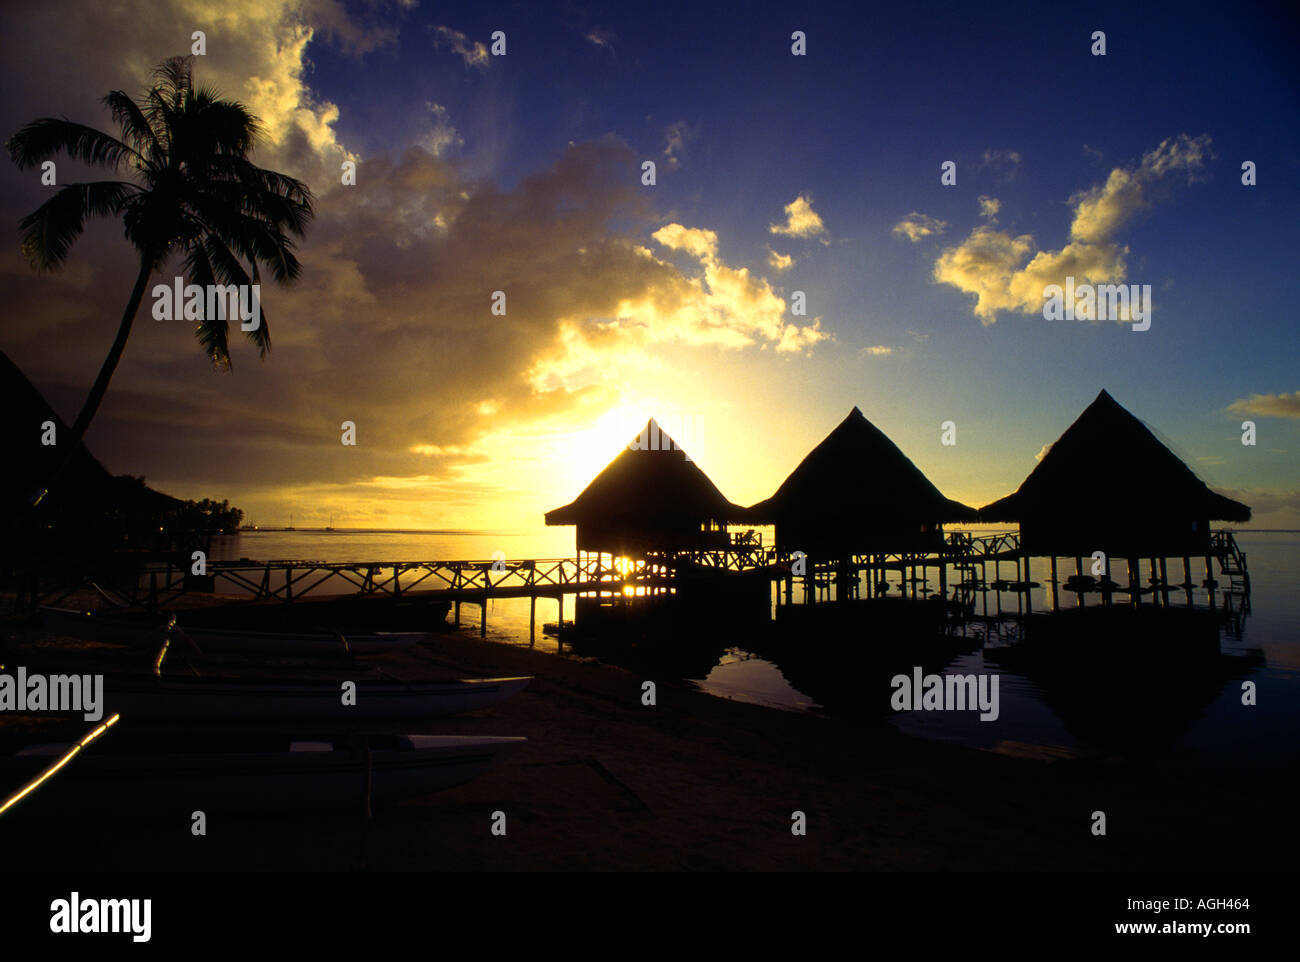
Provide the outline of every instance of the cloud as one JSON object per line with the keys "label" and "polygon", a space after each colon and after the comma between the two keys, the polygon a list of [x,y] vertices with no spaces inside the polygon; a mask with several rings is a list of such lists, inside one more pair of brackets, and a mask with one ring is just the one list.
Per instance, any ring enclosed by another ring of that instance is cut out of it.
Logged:
{"label": "cloud", "polygon": [[919,241],[925,237],[938,235],[943,233],[949,225],[947,221],[935,218],[916,212],[912,212],[892,228],[892,232],[906,237],[914,243]]}
{"label": "cloud", "polygon": [[1035,455],[1035,462],[1041,462],[1051,449],[1053,445],[1053,442],[1048,442],[1043,445]]}
{"label": "cloud", "polygon": [[1225,488],[1218,489],[1226,496],[1250,506],[1252,510],[1252,527],[1277,527],[1294,528],[1300,525],[1300,489],[1270,488]]}
{"label": "cloud", "polygon": [[680,165],[680,160],[687,143],[694,135],[690,128],[685,121],[677,121],[664,129],[665,148],[663,154],[666,159],[665,166],[670,170],[676,170]]}
{"label": "cloud", "polygon": [[674,223],[665,226],[654,233],[652,237],[662,245],[671,249],[684,251],[704,262],[709,262],[716,258],[718,241],[716,232],[710,230],[686,228],[679,224]]}
{"label": "cloud", "polygon": [[[649,302],[620,304],[620,316],[633,325],[643,322],[648,310],[655,315],[655,323],[645,325],[644,335],[649,341],[678,340],[686,343],[741,347],[757,344],[772,347],[779,352],[803,352],[830,336],[821,330],[819,316],[803,326],[785,321],[786,303],[765,279],[752,275],[748,269],[730,267],[719,258],[716,231],[690,228],[674,223],[660,228],[651,237],[667,249],[684,252],[699,261],[701,273],[688,278],[684,286],[675,281],[669,288],[654,292]],[[647,251],[645,255],[657,263],[662,263]]]}
{"label": "cloud", "polygon": [[1226,410],[1235,414],[1269,417],[1300,418],[1300,390],[1292,394],[1253,394],[1249,398],[1237,400],[1228,406]]}
{"label": "cloud", "polygon": [[783,272],[791,268],[795,262],[794,256],[779,253],[768,247],[768,263],[769,267],[778,272]]}
{"label": "cloud", "polygon": [[463,139],[458,134],[456,129],[448,120],[447,108],[439,104],[430,102],[425,105],[431,114],[433,127],[424,141],[425,145],[435,157],[440,157],[450,148],[455,148],[463,146]]}
{"label": "cloud", "polygon": [[[782,224],[770,224],[769,231],[774,234],[798,238],[811,238],[826,235],[826,229],[821,217],[813,210],[811,198],[801,194],[793,201],[785,206],[786,222]],[[823,243],[830,243],[823,237]]]}
{"label": "cloud", "polygon": [[440,25],[434,29],[435,37],[434,43],[436,47],[448,47],[468,66],[486,69],[490,64],[491,59],[487,45],[480,41],[470,42],[465,34],[446,26]]}
{"label": "cloud", "polygon": [[1116,235],[1132,218],[1163,196],[1164,180],[1173,173],[1184,173],[1193,181],[1203,167],[1211,143],[1208,135],[1194,138],[1184,135],[1165,140],[1131,168],[1113,168],[1105,182],[1071,196],[1073,211],[1069,243],[1057,251],[1038,250],[1032,234],[1013,235],[987,224],[975,228],[963,243],[943,251],[934,266],[934,279],[975,296],[974,314],[986,325],[995,323],[999,312],[1014,311],[1033,314],[1042,312],[1046,285],[1064,285],[1066,276],[1074,276],[1076,283],[1117,283],[1126,280],[1128,247],[1117,242]]}
{"label": "cloud", "polygon": [[894,353],[894,347],[879,345],[872,346],[864,347],[859,353],[863,356],[885,356]]}
{"label": "cloud", "polygon": [[598,27],[592,29],[585,35],[585,39],[595,45],[603,48],[609,50],[612,55],[614,53],[613,44],[614,35],[612,31]]}
{"label": "cloud", "polygon": [[983,154],[980,169],[991,169],[1004,180],[1009,181],[1015,179],[1022,159],[1019,152],[1007,149],[986,149]]}
{"label": "cloud", "polygon": [[982,195],[978,199],[981,216],[991,219],[997,215],[1002,205],[998,199]]}

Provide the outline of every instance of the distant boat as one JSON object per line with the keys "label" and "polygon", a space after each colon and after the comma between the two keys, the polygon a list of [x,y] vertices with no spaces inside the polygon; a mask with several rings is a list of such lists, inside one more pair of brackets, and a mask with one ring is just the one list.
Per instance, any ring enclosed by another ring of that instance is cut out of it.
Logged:
{"label": "distant boat", "polygon": [[240,527],[239,530],[244,531],[255,532],[260,530],[259,526],[255,523],[250,523]]}
{"label": "distant boat", "polygon": [[293,516],[291,512],[290,525],[283,529],[286,531],[296,531],[296,529],[293,525]]}
{"label": "distant boat", "polygon": [[[261,811],[268,808],[297,812],[346,807],[357,804],[368,786],[370,802],[381,803],[419,796],[460,784],[483,774],[527,742],[523,737],[476,736],[370,735],[362,742],[346,738],[296,739],[288,735],[243,735],[230,733],[206,737],[192,733],[143,735],[114,732],[19,806],[39,817],[100,810],[138,814],[169,806]],[[31,780],[73,746],[66,743],[29,744],[10,757],[0,756],[0,783],[6,788]]]}
{"label": "distant boat", "polygon": [[333,516],[331,513],[330,518],[330,523],[324,530],[328,532],[332,532],[336,529],[333,526]]}

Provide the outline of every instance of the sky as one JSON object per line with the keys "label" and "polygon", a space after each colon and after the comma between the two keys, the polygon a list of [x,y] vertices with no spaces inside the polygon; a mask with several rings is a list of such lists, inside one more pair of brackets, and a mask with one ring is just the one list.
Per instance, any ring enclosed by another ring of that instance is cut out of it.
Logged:
{"label": "sky", "polygon": [[[808,452],[856,405],[950,497],[978,506],[1015,490],[1047,447],[1104,388],[1151,427],[1209,485],[1254,507],[1254,527],[1300,528],[1300,371],[1294,315],[1300,166],[1296,19],[1283,5],[980,5],[650,4],[131,0],[105,6],[50,0],[3,9],[0,126],[6,137],[37,116],[60,115],[112,131],[100,98],[114,88],[141,95],[152,66],[206,38],[195,79],[250,107],[266,129],[253,161],[306,180],[316,196],[316,218],[299,249],[304,275],[292,286],[263,285],[262,304],[274,346],[266,359],[232,337],[232,370],[213,370],[184,321],[154,321],[147,300],[87,443],[106,465],[178,496],[228,498],[257,523],[356,527],[529,529],[570,499],[654,416],[734,503],[765,499]],[[61,271],[37,275],[20,254],[17,223],[53,190],[0,156],[0,345],[71,422],[110,345],[134,278],[134,257],[117,223],[91,223]],[[1045,290],[1071,276],[1080,284],[1150,285],[1150,329],[1125,319],[1045,319]],[[59,158],[58,183],[113,177]],[[355,423],[356,445],[341,444],[343,421]],[[505,292],[505,316],[492,313],[493,291]],[[1255,444],[1242,444],[1244,420],[1255,423]]]}

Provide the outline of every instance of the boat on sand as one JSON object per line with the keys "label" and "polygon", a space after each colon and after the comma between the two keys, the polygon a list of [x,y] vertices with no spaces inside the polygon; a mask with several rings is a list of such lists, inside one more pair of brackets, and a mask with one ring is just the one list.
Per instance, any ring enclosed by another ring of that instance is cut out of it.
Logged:
{"label": "boat on sand", "polygon": [[342,633],[247,630],[235,628],[190,626],[169,628],[163,623],[104,615],[89,611],[45,607],[40,610],[42,624],[48,631],[96,641],[138,647],[157,647],[168,634],[182,643],[188,638],[204,653],[257,652],[272,654],[365,654],[387,652],[411,647],[428,638],[428,632],[396,632]]}
{"label": "boat on sand", "polygon": [[352,723],[379,719],[422,720],[486,708],[500,703],[526,688],[532,676],[426,682],[376,681],[372,680],[298,681],[241,678],[112,676],[104,678],[104,710],[129,720],[186,719],[195,721],[320,722]]}
{"label": "boat on sand", "polygon": [[[155,818],[169,813],[188,820],[192,811],[308,811],[362,805],[368,789],[372,805],[420,796],[461,784],[489,771],[526,742],[523,737],[427,735],[374,735],[363,738],[313,737],[268,734],[204,736],[192,734],[138,735],[118,730],[76,758],[14,807],[38,816],[111,813]],[[33,743],[0,757],[0,793],[7,794],[32,781],[73,747],[71,743]]]}

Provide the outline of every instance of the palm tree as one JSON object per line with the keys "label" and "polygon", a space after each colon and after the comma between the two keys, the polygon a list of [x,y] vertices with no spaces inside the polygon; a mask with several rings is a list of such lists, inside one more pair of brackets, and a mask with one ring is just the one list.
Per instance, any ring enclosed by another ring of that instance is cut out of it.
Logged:
{"label": "palm tree", "polygon": [[[121,217],[126,237],[138,252],[139,270],[111,348],[73,426],[69,451],[76,450],[99,406],[120,359],[151,277],[174,253],[181,253],[187,282],[203,286],[259,284],[261,264],[276,282],[289,283],[302,272],[290,234],[301,238],[313,214],[310,188],[292,177],[255,166],[247,159],[263,129],[260,123],[241,103],[220,99],[211,88],[194,88],[191,57],[174,57],[154,69],[152,86],[138,102],[116,89],[102,99],[122,132],[119,138],[62,118],[41,118],[26,125],[7,142],[10,157],[20,169],[30,169],[57,153],[116,172],[126,169],[134,179],[68,184],[21,222],[22,249],[36,271],[50,271],[62,265],[89,216]],[[216,368],[230,370],[227,320],[206,317],[197,322],[196,336]],[[272,344],[264,312],[259,326],[246,333],[264,359]]]}

